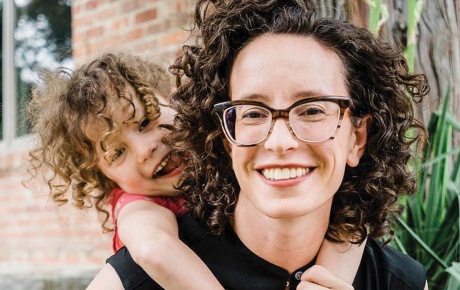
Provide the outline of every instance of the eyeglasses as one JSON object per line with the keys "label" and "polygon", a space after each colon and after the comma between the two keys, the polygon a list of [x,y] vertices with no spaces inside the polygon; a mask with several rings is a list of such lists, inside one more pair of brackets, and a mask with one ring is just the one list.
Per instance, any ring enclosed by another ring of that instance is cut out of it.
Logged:
{"label": "eyeglasses", "polygon": [[276,119],[281,118],[285,119],[287,125],[292,134],[302,141],[309,143],[317,143],[330,139],[334,139],[333,135],[340,126],[339,122],[343,117],[344,112],[349,106],[350,99],[348,97],[336,96],[321,96],[303,99],[296,102],[286,109],[277,110],[272,108],[261,102],[245,100],[232,101],[220,103],[214,105],[214,112],[218,117],[226,137],[235,145],[244,147],[255,146],[265,141],[272,131]]}

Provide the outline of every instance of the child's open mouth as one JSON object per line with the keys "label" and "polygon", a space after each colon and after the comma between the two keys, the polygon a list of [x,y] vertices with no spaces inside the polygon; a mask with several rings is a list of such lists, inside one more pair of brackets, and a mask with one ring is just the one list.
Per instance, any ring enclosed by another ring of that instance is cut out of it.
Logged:
{"label": "child's open mouth", "polygon": [[182,162],[181,157],[176,154],[171,154],[165,157],[165,158],[156,169],[153,178],[164,176],[170,173],[178,168]]}

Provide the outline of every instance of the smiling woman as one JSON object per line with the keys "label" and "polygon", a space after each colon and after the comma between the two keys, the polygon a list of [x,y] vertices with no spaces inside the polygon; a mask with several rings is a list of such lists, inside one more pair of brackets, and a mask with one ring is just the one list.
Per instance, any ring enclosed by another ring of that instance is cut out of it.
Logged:
{"label": "smiling woman", "polygon": [[[424,267],[408,256],[378,242],[376,238],[393,233],[388,223],[399,214],[398,197],[415,192],[415,180],[407,165],[418,145],[423,145],[424,127],[414,116],[413,107],[428,91],[426,79],[422,74],[410,74],[403,55],[365,30],[342,21],[320,17],[310,0],[233,0],[225,1],[197,0],[195,8],[195,26],[199,37],[196,45],[187,46],[170,70],[182,81],[172,98],[172,105],[177,111],[173,144],[188,155],[180,187],[190,207],[190,213],[179,220],[179,236],[201,257],[226,289],[424,289],[426,282]],[[152,281],[136,267],[127,250],[121,250],[108,260],[127,289],[160,289],[156,281]],[[343,279],[338,273],[351,265],[337,260],[338,254],[328,256],[336,267],[321,266],[321,246],[332,242],[348,245],[364,243],[364,253],[358,255],[358,265],[350,280]]]}

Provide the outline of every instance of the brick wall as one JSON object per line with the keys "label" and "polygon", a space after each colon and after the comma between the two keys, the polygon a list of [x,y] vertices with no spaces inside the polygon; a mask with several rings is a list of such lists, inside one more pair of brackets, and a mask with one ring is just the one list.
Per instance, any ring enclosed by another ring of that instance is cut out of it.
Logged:
{"label": "brick wall", "polygon": [[94,210],[78,210],[69,204],[59,207],[54,203],[50,202],[45,194],[46,188],[37,186],[32,192],[21,185],[21,181],[27,178],[26,163],[27,151],[13,151],[3,155],[0,170],[0,197],[2,202],[0,218],[0,242],[2,246],[0,253],[0,263],[55,265],[101,265],[110,252],[110,235],[102,233]]}
{"label": "brick wall", "polygon": [[[111,234],[103,234],[94,209],[78,210],[69,205],[59,206],[49,201],[45,189],[34,185],[34,193],[23,187],[21,181],[27,177],[26,166],[27,153],[32,143],[30,137],[18,141],[22,146],[10,146],[0,151],[0,225],[0,244],[3,248],[0,253],[0,288],[4,289],[2,282],[9,281],[5,275],[17,271],[19,276],[11,284],[16,285],[16,289],[65,289],[62,285],[56,288],[30,288],[26,282],[39,268],[46,269],[81,268],[96,269],[103,265],[105,260],[111,253]],[[77,66],[106,50],[128,50],[139,53],[155,54],[164,65],[170,64],[174,56],[190,34],[185,30],[189,27],[187,13],[191,7],[189,1],[183,0],[72,0],[72,36],[74,58]],[[50,270],[41,276],[61,275]],[[71,289],[79,289],[84,286],[79,286]]]}
{"label": "brick wall", "polygon": [[169,64],[180,46],[188,37],[189,21],[188,12],[190,8],[190,2],[182,0],[74,0],[72,6],[72,24],[74,57],[77,63],[81,63],[94,55],[109,49],[127,49],[142,53],[154,53]]}

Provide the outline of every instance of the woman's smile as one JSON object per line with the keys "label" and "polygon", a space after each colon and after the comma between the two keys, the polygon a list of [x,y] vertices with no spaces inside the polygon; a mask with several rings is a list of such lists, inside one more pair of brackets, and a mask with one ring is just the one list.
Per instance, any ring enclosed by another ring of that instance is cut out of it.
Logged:
{"label": "woman's smile", "polygon": [[300,167],[290,167],[292,168],[285,167],[283,168],[279,167],[275,168],[264,169],[260,171],[265,178],[272,180],[281,180],[292,179],[304,176],[310,172],[310,168]]}

